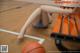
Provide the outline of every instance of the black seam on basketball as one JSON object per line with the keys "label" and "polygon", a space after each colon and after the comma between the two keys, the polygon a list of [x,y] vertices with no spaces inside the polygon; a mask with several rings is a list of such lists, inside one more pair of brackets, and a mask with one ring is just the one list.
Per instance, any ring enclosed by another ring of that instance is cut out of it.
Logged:
{"label": "black seam on basketball", "polygon": [[44,48],[42,47],[39,47],[35,48],[29,51],[26,52],[29,53],[34,50],[40,48]]}

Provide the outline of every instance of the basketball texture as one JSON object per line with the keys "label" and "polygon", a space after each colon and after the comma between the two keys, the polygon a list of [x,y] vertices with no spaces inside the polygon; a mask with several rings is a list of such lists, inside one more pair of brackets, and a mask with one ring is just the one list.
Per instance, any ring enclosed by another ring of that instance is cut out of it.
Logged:
{"label": "basketball texture", "polygon": [[45,50],[42,45],[37,42],[30,42],[26,43],[22,50],[22,53],[46,53]]}

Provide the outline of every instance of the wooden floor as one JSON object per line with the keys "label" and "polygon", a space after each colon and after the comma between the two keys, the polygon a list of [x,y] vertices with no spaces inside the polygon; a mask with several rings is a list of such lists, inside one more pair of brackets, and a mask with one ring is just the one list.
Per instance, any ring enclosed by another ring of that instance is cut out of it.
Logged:
{"label": "wooden floor", "polygon": [[[18,2],[14,1],[2,0],[4,1],[0,1],[0,29],[3,29],[16,32],[20,32],[21,27],[22,27],[29,16],[36,8],[40,6],[40,5],[28,3],[22,2]],[[30,26],[26,32],[26,35],[28,33],[30,35],[40,37],[46,39],[44,43],[42,44],[45,48],[47,53],[53,53],[53,51],[58,51],[57,47],[55,45],[54,39],[53,41],[50,37],[51,29],[52,29],[52,25],[51,23],[48,29],[36,29],[31,26]],[[24,43],[18,44],[16,44],[17,36],[13,36],[13,34],[5,33],[7,32],[1,32],[0,30],[0,45],[4,44],[2,45],[8,45],[9,47],[9,53],[21,53],[21,49],[22,49],[26,42],[34,41],[38,41],[33,39],[27,38],[24,39],[26,40],[22,42]],[[56,52],[59,53],[61,52]]]}

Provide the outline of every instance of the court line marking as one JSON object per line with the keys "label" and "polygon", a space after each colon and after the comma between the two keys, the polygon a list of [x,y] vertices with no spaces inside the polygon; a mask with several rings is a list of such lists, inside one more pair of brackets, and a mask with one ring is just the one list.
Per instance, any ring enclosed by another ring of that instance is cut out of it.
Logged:
{"label": "court line marking", "polygon": [[[43,44],[43,43],[45,40],[45,39],[33,36],[29,35],[26,35],[25,33],[24,37],[30,38],[38,40],[38,43]],[[9,31],[4,29],[0,29],[1,32],[5,32],[16,35],[20,35],[21,34],[17,32]]]}

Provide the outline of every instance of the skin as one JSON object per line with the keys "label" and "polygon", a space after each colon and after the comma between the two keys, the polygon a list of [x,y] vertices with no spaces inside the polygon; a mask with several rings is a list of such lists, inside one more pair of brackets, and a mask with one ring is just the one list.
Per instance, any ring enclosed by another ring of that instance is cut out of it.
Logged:
{"label": "skin", "polygon": [[[47,20],[48,17],[50,19],[49,17],[48,14],[50,14],[50,13],[55,13],[56,12],[56,13],[61,13],[66,15],[70,15],[71,13],[73,13],[77,11],[77,9],[79,10],[78,8],[74,8],[73,10],[72,8],[64,7],[62,6],[62,7],[55,7],[56,6],[42,5],[38,8],[29,16],[28,20],[27,19],[21,30],[20,30],[20,36],[17,37],[17,39],[19,42],[22,41],[23,37],[24,37],[25,32],[31,23],[32,24],[32,23],[36,19],[38,20],[36,22],[38,22],[38,21],[41,17],[37,17],[40,16],[41,13],[43,17],[42,18],[44,24],[45,24],[45,26],[48,24],[49,21]],[[70,43],[70,44],[68,44],[70,46],[71,44],[74,44],[70,42],[67,42]],[[65,44],[66,45],[65,41],[63,44]],[[64,4],[63,4],[64,5]],[[57,19],[57,18],[56,19]],[[46,20],[45,19],[46,19]]]}
{"label": "skin", "polygon": [[[71,9],[64,9],[59,7],[55,7],[46,5],[43,5],[41,6],[34,11],[29,17],[27,21],[25,23],[20,32],[20,36],[18,36],[18,38],[19,40],[23,38],[24,36],[24,34],[26,30],[28,27],[32,22],[33,21],[37,18],[37,16],[41,14],[42,11],[48,13],[54,13],[54,12],[58,13],[62,12],[61,13],[69,14],[73,12],[73,10]],[[45,19],[44,18],[45,16],[46,18],[46,15],[42,15],[44,16],[43,19],[45,21],[42,23],[46,23]]]}

